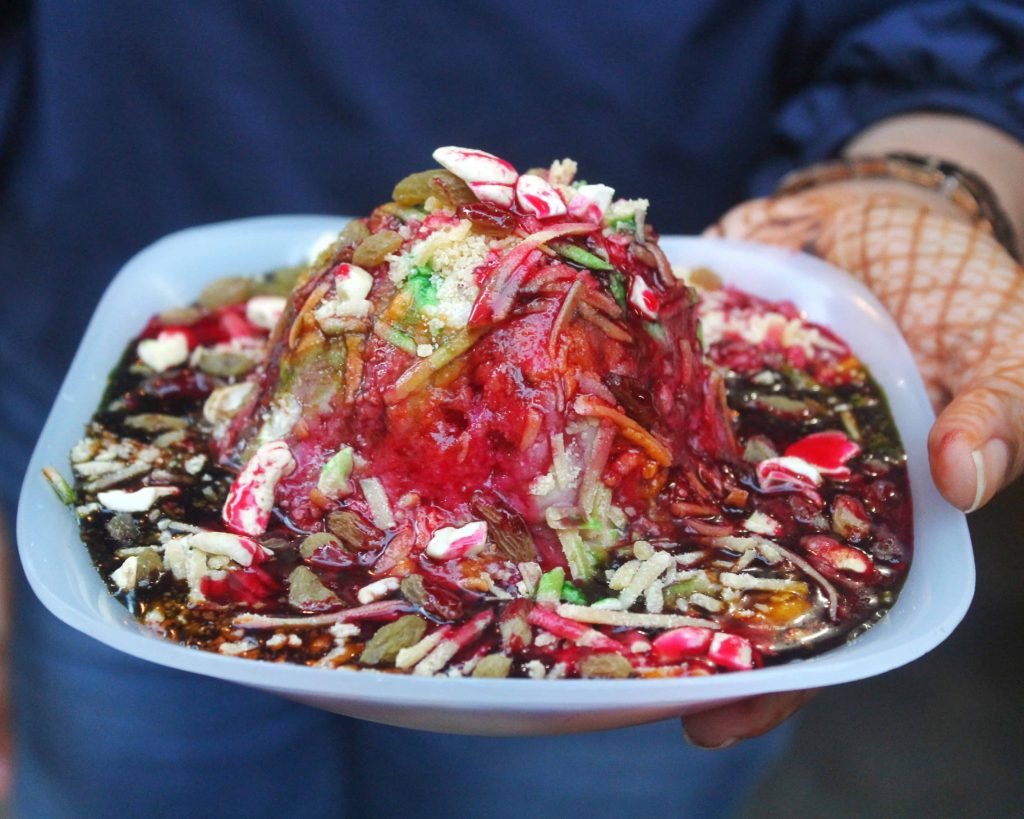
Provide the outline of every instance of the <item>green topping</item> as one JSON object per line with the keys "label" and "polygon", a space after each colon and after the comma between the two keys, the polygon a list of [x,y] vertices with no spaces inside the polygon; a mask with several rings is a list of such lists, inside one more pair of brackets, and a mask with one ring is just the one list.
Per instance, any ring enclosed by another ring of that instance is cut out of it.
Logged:
{"label": "green topping", "polygon": [[558,536],[572,576],[576,580],[590,578],[598,566],[599,560],[598,556],[583,540],[578,530],[560,531]]}
{"label": "green topping", "polygon": [[715,584],[704,574],[699,574],[691,578],[673,583],[667,586],[663,591],[665,605],[670,608],[675,608],[678,601],[687,599],[691,594],[698,593],[713,596],[716,590]]}
{"label": "green topping", "polygon": [[561,591],[561,599],[565,602],[577,605],[587,605],[587,599],[581,590],[576,587],[573,583],[567,581],[563,583]]}
{"label": "green topping", "polygon": [[406,288],[413,299],[414,307],[418,310],[427,305],[438,305],[436,286],[434,282],[432,269],[428,266],[414,266],[406,281]]}
{"label": "green topping", "polygon": [[644,328],[651,337],[662,345],[667,345],[667,335],[664,327],[659,322],[644,322]]}
{"label": "green topping", "polygon": [[330,496],[347,495],[353,493],[353,488],[349,479],[351,475],[353,466],[353,448],[345,446],[323,465],[318,482],[318,489],[326,495]]}
{"label": "green topping", "polygon": [[609,228],[617,232],[623,232],[636,233],[636,223],[635,214],[628,217],[620,218],[611,218],[607,223]]}
{"label": "green topping", "polygon": [[553,245],[553,248],[559,255],[568,260],[585,267],[596,270],[614,270],[614,267],[606,260],[576,245],[569,243],[560,243]]}
{"label": "green topping", "polygon": [[417,355],[417,344],[411,335],[382,320],[378,320],[373,327],[374,333],[392,345],[412,355]]}
{"label": "green topping", "polygon": [[76,495],[75,491],[62,475],[53,467],[45,467],[43,470],[43,475],[61,502],[70,507],[76,503]]}
{"label": "green topping", "polygon": [[609,275],[609,288],[613,297],[620,308],[625,312],[627,308],[627,299],[626,280],[624,274],[616,270]]}
{"label": "green topping", "polygon": [[535,596],[536,601],[540,603],[558,603],[562,597],[562,593],[565,582],[565,573],[562,567],[557,567],[543,574],[538,584]]}

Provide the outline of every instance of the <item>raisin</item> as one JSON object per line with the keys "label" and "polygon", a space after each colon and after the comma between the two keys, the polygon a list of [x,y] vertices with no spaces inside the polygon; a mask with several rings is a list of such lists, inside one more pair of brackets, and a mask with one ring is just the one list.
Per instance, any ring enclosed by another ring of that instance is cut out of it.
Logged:
{"label": "raisin", "polygon": [[426,621],[415,615],[406,615],[391,623],[381,627],[367,643],[359,659],[363,665],[373,666],[382,663],[393,663],[399,651],[415,644],[421,640],[426,630]]}
{"label": "raisin", "polygon": [[322,547],[334,547],[338,549],[343,548],[341,541],[338,537],[328,532],[322,532],[309,535],[302,542],[299,547],[299,553],[304,558],[310,558],[316,551]]}
{"label": "raisin", "polygon": [[463,617],[463,606],[461,600],[453,593],[439,587],[434,584],[427,585],[421,575],[413,574],[403,579],[400,588],[402,595],[413,604],[439,619],[447,621],[457,621]]}
{"label": "raisin", "polygon": [[628,376],[611,373],[604,378],[605,382],[618,402],[629,416],[645,427],[652,427],[657,422],[657,414],[650,391],[644,387],[638,379]]}
{"label": "raisin", "polygon": [[511,212],[491,203],[479,202],[474,202],[461,205],[456,209],[456,215],[470,221],[478,232],[496,235],[508,235],[516,229],[516,216]]}
{"label": "raisin", "polygon": [[370,231],[364,220],[353,220],[345,225],[338,237],[339,241],[345,244],[357,245],[370,236]]}
{"label": "raisin", "polygon": [[508,676],[511,669],[512,661],[510,657],[500,653],[493,653],[482,658],[475,667],[472,673],[472,677],[485,678],[504,678]]}
{"label": "raisin", "polygon": [[203,347],[199,348],[195,366],[203,372],[214,376],[226,378],[244,375],[253,369],[257,362],[250,356],[240,353],[227,350],[211,350]]}
{"label": "raisin", "polygon": [[297,566],[288,577],[288,603],[294,608],[301,610],[320,610],[329,608],[339,605],[341,601],[330,589],[326,587],[315,573],[306,566]]}
{"label": "raisin", "polygon": [[202,291],[198,299],[200,305],[209,309],[214,309],[228,305],[240,303],[247,300],[251,294],[253,285],[252,279],[245,277],[224,277],[215,280],[206,286]]}
{"label": "raisin", "polygon": [[371,268],[381,264],[388,255],[398,250],[402,242],[402,238],[396,231],[388,230],[383,230],[367,237],[357,246],[353,255],[353,263],[363,268]]}
{"label": "raisin", "polygon": [[139,583],[144,585],[148,584],[157,578],[161,573],[163,569],[163,559],[154,549],[147,549],[146,551],[140,552],[137,556],[136,572]]}
{"label": "raisin", "polygon": [[439,171],[429,170],[410,174],[399,181],[395,186],[392,193],[392,200],[401,205],[413,206],[423,204],[433,193],[430,182]]}
{"label": "raisin", "polygon": [[437,171],[429,182],[433,196],[445,207],[454,208],[467,203],[477,202],[477,198],[470,188],[462,179],[447,171]]}
{"label": "raisin", "polygon": [[304,560],[320,568],[335,569],[348,569],[357,565],[357,560],[354,554],[346,549],[338,537],[328,532],[322,532],[313,534],[304,539],[299,547],[299,551]]}
{"label": "raisin", "polygon": [[372,541],[375,537],[375,530],[356,513],[348,510],[335,510],[328,514],[326,521],[327,530],[337,536],[346,548],[356,551],[366,551],[376,547]]}
{"label": "raisin", "polygon": [[619,654],[611,653],[589,655],[580,663],[580,676],[586,678],[610,678],[621,679],[629,677],[633,672],[633,667],[629,660]]}
{"label": "raisin", "polygon": [[533,561],[537,557],[535,545],[525,520],[518,513],[492,505],[476,496],[471,507],[488,523],[488,534],[498,550],[515,563]]}

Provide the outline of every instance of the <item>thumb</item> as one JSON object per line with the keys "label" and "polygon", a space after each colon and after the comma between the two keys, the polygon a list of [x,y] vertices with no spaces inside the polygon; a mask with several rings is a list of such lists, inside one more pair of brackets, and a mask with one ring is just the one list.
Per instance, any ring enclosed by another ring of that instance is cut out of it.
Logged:
{"label": "thumb", "polygon": [[967,384],[942,412],[931,430],[928,443],[932,474],[942,495],[956,507],[969,512],[985,504],[1002,488],[1019,475],[1024,467],[1024,371],[982,377]]}

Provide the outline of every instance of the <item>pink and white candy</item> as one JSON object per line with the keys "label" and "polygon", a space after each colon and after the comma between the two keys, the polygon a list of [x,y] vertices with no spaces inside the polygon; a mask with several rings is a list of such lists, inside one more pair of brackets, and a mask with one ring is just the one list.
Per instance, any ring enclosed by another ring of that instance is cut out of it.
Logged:
{"label": "pink and white candy", "polygon": [[469,556],[474,556],[482,550],[486,542],[487,530],[487,524],[483,521],[473,521],[461,527],[444,527],[434,532],[425,550],[427,555],[435,560],[442,561]]}
{"label": "pink and white candy", "polygon": [[662,663],[677,663],[686,658],[701,656],[706,653],[711,643],[713,633],[711,629],[701,627],[686,626],[664,632],[654,640],[652,646],[655,655]]}
{"label": "pink and white candy", "polygon": [[749,640],[738,635],[728,634],[724,632],[716,632],[712,637],[707,656],[709,660],[722,667],[732,670],[751,670],[755,664],[753,647]]}
{"label": "pink and white candy", "polygon": [[567,207],[561,196],[553,186],[541,177],[532,175],[524,175],[519,177],[515,187],[516,200],[520,209],[525,212],[530,213],[540,218],[546,218],[563,215],[567,212]]}
{"label": "pink and white candy", "polygon": [[785,456],[800,458],[814,467],[822,475],[842,479],[848,478],[851,473],[845,463],[860,453],[861,448],[841,431],[829,430],[810,434],[791,445],[784,452]]}
{"label": "pink and white candy", "polygon": [[446,146],[434,150],[433,158],[443,167],[464,181],[481,201],[488,202],[507,208],[511,207],[515,199],[515,185],[520,175],[511,164],[500,158],[484,151],[453,146]]}
{"label": "pink and white candy", "polygon": [[576,189],[575,193],[568,205],[568,213],[575,218],[593,223],[600,224],[605,213],[611,204],[615,192],[613,188],[602,184],[583,185]]}
{"label": "pink and white candy", "polygon": [[296,463],[288,446],[282,441],[271,441],[260,446],[239,474],[232,485],[222,511],[223,520],[233,531],[254,536],[266,531],[274,503],[276,487],[281,478],[295,470]]}
{"label": "pink and white candy", "polygon": [[646,283],[642,277],[635,275],[632,279],[629,294],[629,302],[642,315],[651,320],[657,320],[660,307],[660,299],[653,289]]}
{"label": "pink and white candy", "polygon": [[800,491],[820,500],[815,490],[823,484],[823,477],[817,468],[800,457],[792,456],[780,456],[762,460],[757,464],[756,469],[759,484],[762,490],[767,491],[787,490]]}

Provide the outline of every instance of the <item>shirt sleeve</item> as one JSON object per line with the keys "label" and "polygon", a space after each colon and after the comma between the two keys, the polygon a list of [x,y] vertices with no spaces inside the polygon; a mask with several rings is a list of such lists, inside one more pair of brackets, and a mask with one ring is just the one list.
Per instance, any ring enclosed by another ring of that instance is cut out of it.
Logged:
{"label": "shirt sleeve", "polygon": [[906,4],[839,32],[830,32],[831,44],[820,50],[816,66],[807,68],[808,79],[794,88],[778,109],[770,154],[753,179],[754,193],[770,193],[783,173],[836,155],[846,142],[873,123],[890,116],[913,110],[945,111],[975,117],[1024,141],[1024,4],[1004,2],[937,2]]}

